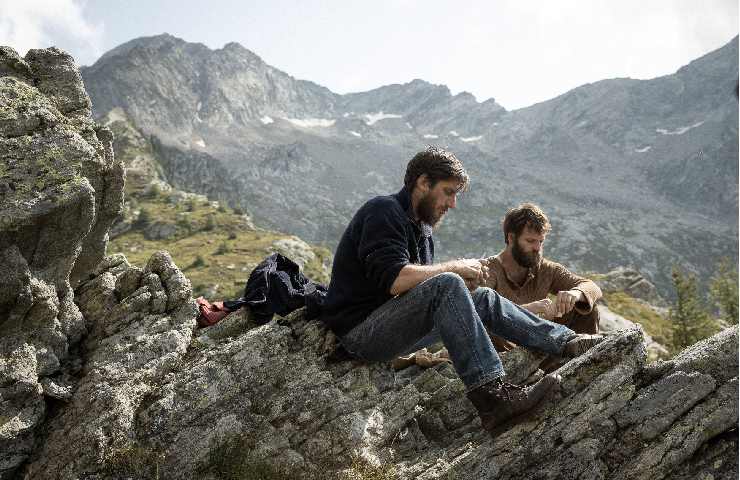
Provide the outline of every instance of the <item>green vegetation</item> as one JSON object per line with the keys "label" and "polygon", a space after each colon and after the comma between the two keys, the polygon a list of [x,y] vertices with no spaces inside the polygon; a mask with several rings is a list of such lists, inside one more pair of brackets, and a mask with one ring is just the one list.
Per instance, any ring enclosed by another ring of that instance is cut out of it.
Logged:
{"label": "green vegetation", "polygon": [[289,480],[301,477],[291,472],[282,471],[264,460],[258,457],[253,453],[254,439],[246,435],[236,435],[220,443],[214,442],[209,449],[207,460],[200,465],[196,472],[201,476],[209,475],[222,480],[277,480],[282,479]]}
{"label": "green vegetation", "polygon": [[124,448],[116,449],[109,455],[104,464],[103,473],[109,476],[117,478],[129,478],[159,480],[162,473],[160,470],[164,459],[164,455],[149,448],[143,447],[136,443],[132,443]]}
{"label": "green vegetation", "polygon": [[151,224],[151,220],[152,216],[149,210],[145,208],[142,208],[138,217],[136,221],[136,226],[140,228],[146,228]]}
{"label": "green vegetation", "polygon": [[202,476],[212,476],[221,480],[283,480],[304,479],[329,480],[394,480],[398,478],[394,466],[390,464],[386,464],[378,466],[372,465],[358,456],[353,456],[350,467],[346,470],[339,472],[333,471],[332,467],[326,466],[319,472],[312,473],[302,469],[293,471],[275,465],[255,454],[255,438],[244,434],[232,436],[221,442],[214,441],[210,447],[208,456],[198,467],[196,473]]}
{"label": "green vegetation", "polygon": [[679,351],[717,332],[719,326],[716,321],[709,313],[703,299],[699,296],[696,277],[690,274],[684,273],[679,267],[674,267],[672,274],[676,296],[676,300],[669,313],[669,318],[672,327],[671,346],[674,351]]}
{"label": "green vegetation", "polygon": [[646,333],[652,337],[657,342],[665,346],[670,345],[671,333],[671,324],[669,320],[657,312],[647,304],[638,300],[623,292],[613,292],[609,293],[604,293],[604,298],[609,308],[613,312],[641,325]]}
{"label": "green vegetation", "polygon": [[204,228],[206,231],[210,231],[214,230],[217,226],[215,218],[215,217],[216,216],[211,214],[206,217],[206,224]]}
{"label": "green vegetation", "polygon": [[[623,292],[604,292],[604,299],[612,311],[642,325],[643,329],[657,342],[666,347],[672,355],[695,343],[716,333],[720,329],[730,325],[738,325],[738,270],[736,265],[732,265],[729,259],[725,258],[720,260],[707,289],[708,295],[702,295],[696,276],[683,272],[679,267],[674,266],[672,275],[675,297],[667,316],[661,315],[645,303],[635,299]],[[599,280],[603,275],[589,273],[589,278]]]}
{"label": "green vegetation", "polygon": [[353,457],[350,469],[339,476],[340,480],[394,480],[398,478],[393,464],[372,465],[360,457]]}
{"label": "green vegetation", "polygon": [[712,277],[709,289],[710,293],[710,297],[721,321],[728,325],[738,325],[738,270],[736,265],[731,266],[729,258],[724,258],[720,260],[714,276]]}
{"label": "green vegetation", "polygon": [[226,254],[230,252],[230,248],[227,242],[223,240],[219,245],[218,249],[213,253],[216,255],[222,255]]}
{"label": "green vegetation", "polygon": [[[175,262],[184,272],[194,286],[194,296],[202,295],[207,291],[215,292],[214,296],[220,298],[233,298],[241,295],[248,276],[256,265],[275,250],[272,243],[287,236],[281,233],[251,229],[244,220],[229,208],[215,207],[206,202],[191,200],[175,203],[168,193],[160,191],[157,195],[143,195],[132,198],[128,201],[136,205],[141,213],[132,230],[110,241],[107,250],[108,254],[123,253],[132,264],[142,267],[154,252],[161,250],[169,251]],[[314,247],[316,258],[305,266],[304,272],[310,279],[327,284],[329,279],[322,264],[332,256],[326,248]],[[148,240],[143,236],[147,226],[157,223],[174,225],[177,233],[165,240]]]}

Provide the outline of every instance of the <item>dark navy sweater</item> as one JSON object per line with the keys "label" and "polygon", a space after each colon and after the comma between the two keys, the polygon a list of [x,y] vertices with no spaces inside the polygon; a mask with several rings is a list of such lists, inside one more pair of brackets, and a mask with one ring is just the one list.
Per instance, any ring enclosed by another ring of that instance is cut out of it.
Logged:
{"label": "dark navy sweater", "polygon": [[322,309],[321,318],[333,332],[341,336],[366,319],[370,313],[391,298],[390,289],[401,269],[408,264],[433,264],[434,248],[431,226],[413,221],[410,194],[405,187],[395,195],[375,197],[364,204],[355,215],[344,232],[336,251],[328,293]]}

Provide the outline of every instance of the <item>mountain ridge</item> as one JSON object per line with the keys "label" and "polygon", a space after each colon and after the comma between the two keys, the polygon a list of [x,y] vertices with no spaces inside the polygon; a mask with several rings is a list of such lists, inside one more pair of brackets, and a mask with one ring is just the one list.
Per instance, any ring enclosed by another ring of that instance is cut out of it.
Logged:
{"label": "mountain ridge", "polygon": [[[166,173],[185,189],[217,195],[218,199],[250,211],[258,222],[333,248],[355,209],[372,196],[398,191],[406,161],[426,144],[445,145],[463,160],[473,179],[473,187],[436,235],[445,256],[468,256],[500,248],[496,224],[505,211],[519,201],[539,202],[557,226],[548,240],[554,258],[578,270],[607,271],[621,265],[648,266],[646,273],[666,294],[673,264],[682,264],[706,278],[713,271],[707,260],[724,255],[737,256],[737,150],[737,98],[733,91],[737,76],[737,37],[723,47],[666,76],[650,80],[610,79],[584,85],[553,99],[510,112],[491,99],[479,103],[471,94],[452,95],[447,87],[417,79],[362,92],[339,95],[257,61],[241,46],[208,51],[208,59],[153,55],[153,49],[124,69],[112,62],[96,62],[96,69],[81,69],[97,116],[120,107],[138,128],[162,145]],[[207,164],[232,180],[227,193],[197,180],[212,175],[197,168]],[[707,252],[695,252],[691,245],[701,245]]]}

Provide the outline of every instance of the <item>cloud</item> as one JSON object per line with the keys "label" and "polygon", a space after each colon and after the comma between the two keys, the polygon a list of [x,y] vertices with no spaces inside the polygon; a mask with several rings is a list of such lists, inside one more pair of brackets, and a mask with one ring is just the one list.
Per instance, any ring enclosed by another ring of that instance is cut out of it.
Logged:
{"label": "cloud", "polygon": [[84,2],[72,0],[0,0],[0,44],[12,47],[23,57],[29,49],[56,46],[72,54],[79,64],[87,63],[99,57],[102,52],[102,40],[103,28],[102,24],[94,24],[85,19],[83,12]]}

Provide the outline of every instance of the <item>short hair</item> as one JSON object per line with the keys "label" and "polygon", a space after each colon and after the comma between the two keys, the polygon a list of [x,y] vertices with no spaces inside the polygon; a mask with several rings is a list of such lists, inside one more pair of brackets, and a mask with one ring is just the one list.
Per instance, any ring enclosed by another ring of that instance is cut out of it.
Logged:
{"label": "short hair", "polygon": [[420,175],[426,174],[433,187],[438,181],[453,179],[458,180],[460,184],[460,190],[467,190],[469,186],[469,177],[463,166],[461,161],[451,152],[435,146],[429,146],[424,150],[419,152],[408,162],[404,180],[404,185],[411,193]]}
{"label": "short hair", "polygon": [[551,225],[548,218],[545,214],[538,206],[531,203],[523,203],[507,212],[502,223],[504,235],[505,243],[508,244],[508,233],[513,233],[517,236],[521,234],[526,226],[538,233],[547,235],[551,229]]}

